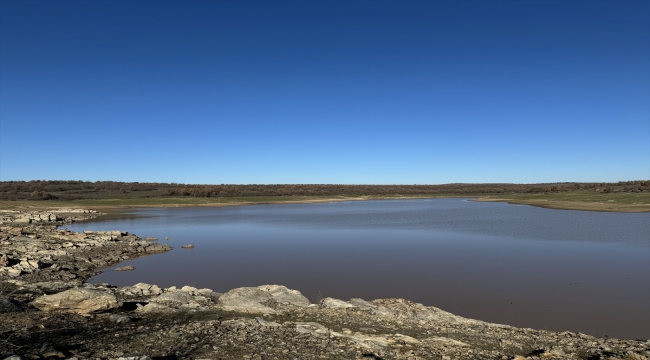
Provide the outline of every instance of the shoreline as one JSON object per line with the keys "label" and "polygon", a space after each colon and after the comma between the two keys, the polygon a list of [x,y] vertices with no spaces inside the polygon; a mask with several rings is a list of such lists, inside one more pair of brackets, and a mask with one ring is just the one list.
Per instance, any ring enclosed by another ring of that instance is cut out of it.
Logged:
{"label": "shoreline", "polygon": [[476,202],[504,202],[509,204],[526,205],[530,206],[560,210],[571,210],[584,211],[607,212],[634,213],[641,213],[650,212],[650,204],[622,204],[595,202],[563,201],[558,201],[539,199],[529,199],[523,200],[519,199],[497,198],[493,198],[488,196],[474,199],[472,200]]}
{"label": "shoreline", "polygon": [[[155,240],[120,231],[85,231],[80,233],[56,229],[61,225],[102,215],[88,210],[68,209],[64,211],[34,212],[3,211],[0,227],[0,336],[11,340],[0,344],[0,355],[29,358],[74,357],[78,359],[103,358],[107,359],[134,356],[165,357],[176,359],[216,358],[233,359],[264,359],[306,357],[330,359],[368,358],[391,359],[621,359],[644,360],[650,355],[650,341],[601,338],[579,333],[525,329],[464,318],[431,306],[425,306],[402,299],[344,300],[326,298],[313,305],[300,292],[278,285],[237,288],[222,294],[189,286],[164,288],[149,284],[139,284],[120,288],[106,284],[87,284],[87,280],[104,269],[134,258],[173,250]],[[130,341],[116,344],[115,340],[124,337]]]}
{"label": "shoreline", "polygon": [[111,212],[118,210],[145,208],[209,207],[258,205],[271,204],[303,204],[379,200],[408,200],[446,198],[466,198],[476,202],[502,202],[510,204],[525,205],[550,209],[605,212],[638,213],[650,212],[650,203],[618,203],[614,200],[596,201],[562,200],[531,198],[517,198],[513,196],[474,194],[442,194],[440,195],[412,196],[369,196],[347,197],[334,197],[262,200],[251,198],[244,201],[231,201],[227,198],[220,198],[220,201],[211,201],[206,198],[169,198],[137,199],[120,200],[116,199],[103,199],[83,201],[63,201],[51,202],[46,200],[36,201],[0,201],[0,209],[9,209],[31,211],[54,210],[64,207],[82,207],[86,209]]}

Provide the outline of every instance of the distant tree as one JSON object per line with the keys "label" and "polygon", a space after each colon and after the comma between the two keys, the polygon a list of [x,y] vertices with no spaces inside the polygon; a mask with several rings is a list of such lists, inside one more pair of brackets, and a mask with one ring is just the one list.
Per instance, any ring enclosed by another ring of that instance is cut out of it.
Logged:
{"label": "distant tree", "polygon": [[34,191],[30,194],[32,198],[39,200],[46,200],[55,199],[57,198],[48,192],[44,191],[40,191],[36,190],[37,191]]}

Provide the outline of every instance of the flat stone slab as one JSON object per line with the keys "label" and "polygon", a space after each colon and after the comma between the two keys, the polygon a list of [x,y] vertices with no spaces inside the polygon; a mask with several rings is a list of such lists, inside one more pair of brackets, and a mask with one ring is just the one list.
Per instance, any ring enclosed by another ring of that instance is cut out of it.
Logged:
{"label": "flat stone slab", "polygon": [[75,312],[81,314],[88,314],[96,312],[106,311],[118,307],[118,302],[115,295],[104,291],[91,289],[75,288],[52,295],[45,295],[38,298],[30,304],[42,311],[53,311],[57,310]]}

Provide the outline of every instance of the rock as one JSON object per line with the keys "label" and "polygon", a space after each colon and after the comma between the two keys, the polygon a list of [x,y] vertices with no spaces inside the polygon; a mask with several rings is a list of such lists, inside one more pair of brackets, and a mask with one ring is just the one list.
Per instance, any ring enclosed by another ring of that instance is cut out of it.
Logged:
{"label": "rock", "polygon": [[128,265],[126,266],[115,268],[115,271],[132,271],[136,269],[134,266]]}
{"label": "rock", "polygon": [[350,308],[355,308],[358,306],[351,304],[351,303],[336,299],[331,298],[327,298],[323,299],[319,304],[321,308],[341,309]]}
{"label": "rock", "polygon": [[27,260],[27,265],[35,269],[39,269],[43,267],[43,262],[42,264],[40,260]]}
{"label": "rock", "polygon": [[4,359],[5,360],[23,360],[23,358],[19,356],[15,355],[13,356],[11,356]]}
{"label": "rock", "polygon": [[156,241],[159,239],[156,237],[146,237],[142,240],[147,241]]}
{"label": "rock", "polygon": [[188,244],[186,245],[182,245],[181,248],[192,249],[194,248],[194,245],[192,244]]}
{"label": "rock", "polygon": [[330,337],[332,331],[320,324],[313,322],[300,322],[295,324],[295,328],[298,333],[303,333],[310,334],[317,337]]}
{"label": "rock", "polygon": [[370,311],[377,315],[413,320],[436,321],[445,321],[453,323],[476,324],[484,324],[484,322],[464,318],[450,313],[434,307],[427,307],[421,304],[412,302],[404,299],[379,299],[371,302],[376,308]]}
{"label": "rock", "polygon": [[169,237],[165,237],[164,240],[169,240]]}
{"label": "rock", "polygon": [[146,248],[146,252],[163,252],[171,250],[171,248],[169,245],[165,244],[161,245],[155,245],[149,246]]}
{"label": "rock", "polygon": [[25,216],[18,217],[13,220],[14,223],[31,223],[32,221],[30,217],[30,215],[23,215]]}
{"label": "rock", "polygon": [[547,352],[552,356],[554,356],[562,358],[566,356],[565,352],[563,350],[555,348],[556,349],[552,349],[549,351]]}
{"label": "rock", "polygon": [[9,268],[7,271],[8,276],[11,277],[16,277],[20,276],[22,272],[20,269],[14,268]]}
{"label": "rock", "polygon": [[349,303],[353,305],[362,310],[372,311],[377,309],[377,306],[376,306],[369,302],[359,298],[353,298],[349,300]]}
{"label": "rock", "polygon": [[162,290],[156,285],[152,285],[144,283],[139,283],[129,287],[120,288],[119,291],[127,295],[135,296],[139,297],[144,296],[158,295],[162,293]]}
{"label": "rock", "polygon": [[375,335],[368,335],[359,333],[353,334],[350,330],[343,333],[336,332],[329,329],[320,324],[312,322],[295,322],[295,327],[297,332],[311,335],[316,337],[327,338],[332,338],[336,337],[346,339],[355,343],[362,348],[373,351],[380,351],[384,348],[391,347],[401,347],[403,344],[416,345],[422,342],[412,337],[400,334],[384,335],[379,336]]}
{"label": "rock", "polygon": [[308,299],[302,295],[299,291],[289,289],[283,286],[275,285],[265,285],[257,287],[246,287],[234,289],[219,297],[219,302],[224,310],[229,311],[235,311],[255,313],[274,313],[284,308],[293,306],[302,307],[307,307],[311,305]]}
{"label": "rock", "polygon": [[273,321],[267,321],[259,317],[256,317],[256,319],[261,326],[266,327],[279,327],[283,325]]}
{"label": "rock", "polygon": [[194,293],[198,293],[199,290],[197,288],[189,286],[186,285],[181,288],[180,291],[183,291],[188,292],[194,294]]}
{"label": "rock", "polygon": [[218,301],[223,294],[224,293],[216,292],[212,292],[212,293],[208,295],[203,295],[206,297],[210,299],[215,302],[219,302]]}
{"label": "rock", "polygon": [[59,352],[52,344],[45,342],[47,343],[43,343],[39,351],[39,352],[43,357],[48,358],[46,357],[64,357],[62,353],[61,356],[59,356]]}
{"label": "rock", "polygon": [[219,301],[217,300],[224,294],[217,292],[212,291],[214,290],[209,289],[205,288],[207,289],[199,289],[197,292],[198,294],[210,299],[215,302]]}
{"label": "rock", "polygon": [[261,286],[258,286],[258,288],[268,292],[272,296],[273,300],[281,304],[288,304],[293,306],[306,307],[311,305],[310,301],[297,290],[288,289],[287,287],[279,285],[265,285]]}
{"label": "rock", "polygon": [[127,316],[115,314],[113,314],[109,316],[109,320],[118,324],[120,324],[127,323],[131,321],[129,317]]}
{"label": "rock", "polygon": [[58,310],[75,312],[81,314],[86,314],[108,310],[119,307],[116,297],[113,294],[100,290],[81,288],[75,288],[52,295],[45,295],[38,298],[30,304],[42,311],[51,311]]}
{"label": "rock", "polygon": [[10,228],[8,231],[10,234],[18,236],[23,234],[23,228],[19,227],[12,227],[14,228]]}
{"label": "rock", "polygon": [[[158,296],[150,299],[150,304],[161,304],[167,307],[191,310],[206,310],[210,306],[214,306],[214,303],[210,299],[210,297],[202,296],[198,289],[188,286],[186,286],[179,290],[174,290],[170,289]],[[153,310],[158,311],[161,310],[154,307],[150,307],[142,310],[147,311]],[[166,310],[164,307],[162,310]]]}
{"label": "rock", "polygon": [[195,298],[188,292],[184,291],[176,291],[172,292],[167,292],[150,300],[151,302],[172,304],[177,306],[187,304]]}
{"label": "rock", "polygon": [[246,287],[234,289],[226,293],[219,298],[219,302],[223,310],[230,311],[234,311],[258,313],[275,313],[276,311],[272,308],[262,304],[267,302],[273,298],[269,293],[254,287]]}
{"label": "rock", "polygon": [[140,313],[159,312],[169,312],[174,311],[176,310],[166,305],[155,303],[149,303],[143,306],[138,306],[138,307],[135,311]]}
{"label": "rock", "polygon": [[626,360],[647,360],[647,357],[643,356],[644,355],[637,354],[631,351],[627,351],[624,358]]}
{"label": "rock", "polygon": [[215,292],[211,289],[205,288],[195,291],[198,293],[204,296],[206,296],[210,295]]}
{"label": "rock", "polygon": [[142,356],[140,357],[120,357],[116,359],[118,360],[152,360],[152,358],[148,356]]}

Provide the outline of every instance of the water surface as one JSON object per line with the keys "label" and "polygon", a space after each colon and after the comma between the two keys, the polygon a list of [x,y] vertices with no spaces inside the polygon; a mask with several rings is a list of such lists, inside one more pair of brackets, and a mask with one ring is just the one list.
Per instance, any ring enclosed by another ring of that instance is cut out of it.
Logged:
{"label": "water surface", "polygon": [[[331,203],[149,209],[131,211],[120,216],[109,216],[68,226],[72,230],[122,230],[144,236],[169,237],[173,251],[125,262],[138,268],[133,272],[106,271],[90,280],[122,286],[143,282],[167,286],[188,284],[224,292],[235,287],[280,284],[299,290],[314,303],[323,297],[372,299],[394,297],[405,298],[467,317],[517,326],[558,331],[566,330],[624,338],[650,338],[650,213],[613,213],[557,210],[499,203],[480,203],[459,199],[425,199],[346,202]],[[180,249],[187,242],[196,245],[192,250]]]}

